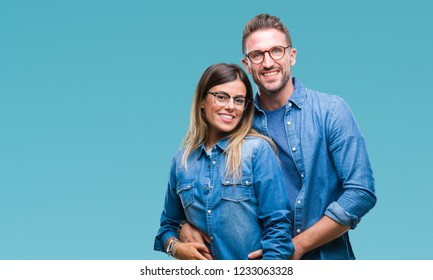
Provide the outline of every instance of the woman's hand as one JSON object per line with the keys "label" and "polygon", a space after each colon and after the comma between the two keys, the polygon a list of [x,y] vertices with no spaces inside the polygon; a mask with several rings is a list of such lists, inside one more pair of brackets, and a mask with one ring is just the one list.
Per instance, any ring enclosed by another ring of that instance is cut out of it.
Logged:
{"label": "woman's hand", "polygon": [[174,255],[175,259],[184,260],[209,260],[203,255],[210,255],[210,251],[208,249],[204,244],[196,243],[188,243],[182,242],[178,244],[177,245],[176,251]]}
{"label": "woman's hand", "polygon": [[211,260],[213,259],[209,251],[206,246],[206,244],[210,244],[210,238],[188,222],[187,222],[182,225],[180,232],[179,233],[179,234],[181,241],[186,242],[193,244],[198,244],[203,245],[199,248],[206,248],[206,250],[201,250],[199,251],[205,259]]}

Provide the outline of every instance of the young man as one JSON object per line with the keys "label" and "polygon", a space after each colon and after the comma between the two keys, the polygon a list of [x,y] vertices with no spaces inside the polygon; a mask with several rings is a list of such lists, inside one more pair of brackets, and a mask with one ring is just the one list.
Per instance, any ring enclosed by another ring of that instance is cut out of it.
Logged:
{"label": "young man", "polygon": [[[296,64],[296,49],[292,47],[292,43],[289,32],[277,17],[264,14],[255,17],[246,24],[243,33],[242,45],[244,56],[242,63],[257,85],[258,91],[255,100],[256,109],[253,128],[272,138],[278,147],[278,154],[284,175],[285,184],[288,189],[291,206],[292,234],[295,253],[291,259],[355,259],[350,243],[348,229],[354,229],[360,220],[376,204],[376,197],[374,193],[374,179],[363,136],[349,107],[342,98],[318,92],[307,88],[296,78],[292,77],[291,67]],[[200,235],[187,223],[182,229],[181,237],[197,241]],[[261,258],[261,250],[249,254],[250,259]]]}

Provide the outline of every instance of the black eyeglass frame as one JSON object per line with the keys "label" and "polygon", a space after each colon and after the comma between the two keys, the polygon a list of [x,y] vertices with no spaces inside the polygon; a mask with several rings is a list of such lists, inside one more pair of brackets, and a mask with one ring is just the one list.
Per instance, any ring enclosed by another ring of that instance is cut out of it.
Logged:
{"label": "black eyeglass frame", "polygon": [[[237,98],[243,98],[244,100],[244,106],[243,110],[245,110],[247,108],[250,101],[247,97],[243,96],[235,96],[233,97],[228,94],[228,93],[221,91],[217,92],[213,92],[209,91],[206,93],[213,95],[214,97],[214,103],[218,106],[226,106],[230,100],[231,99],[233,99],[233,103],[235,107],[238,107],[238,105],[236,105],[235,100]],[[228,100],[224,105],[222,105],[218,104],[216,99],[216,95],[218,94],[223,94],[230,98]]]}

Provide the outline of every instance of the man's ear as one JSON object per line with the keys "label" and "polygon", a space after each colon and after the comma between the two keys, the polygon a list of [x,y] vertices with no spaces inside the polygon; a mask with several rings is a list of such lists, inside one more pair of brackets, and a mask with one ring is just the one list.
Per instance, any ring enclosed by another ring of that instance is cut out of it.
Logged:
{"label": "man's ear", "polygon": [[294,48],[292,48],[290,52],[290,65],[293,67],[296,63],[296,58],[297,50]]}
{"label": "man's ear", "polygon": [[242,64],[243,64],[245,69],[248,74],[251,74],[251,69],[248,62],[247,58],[243,57],[245,58],[242,58]]}

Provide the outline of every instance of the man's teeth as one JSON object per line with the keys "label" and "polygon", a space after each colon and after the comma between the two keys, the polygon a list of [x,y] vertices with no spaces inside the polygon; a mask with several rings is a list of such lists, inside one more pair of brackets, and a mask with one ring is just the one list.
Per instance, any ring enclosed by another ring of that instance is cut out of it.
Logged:
{"label": "man's teeth", "polygon": [[276,71],[274,72],[264,73],[264,76],[269,77],[277,75],[279,73]]}
{"label": "man's teeth", "polygon": [[231,120],[232,119],[235,117],[228,115],[220,115],[222,118]]}

